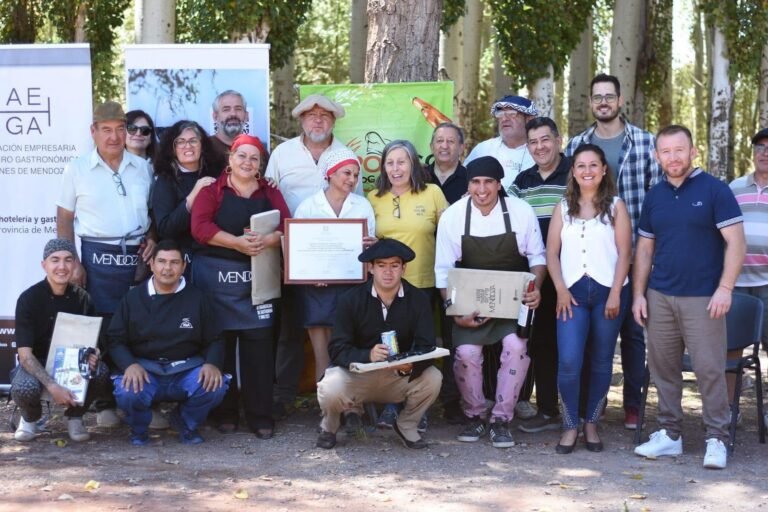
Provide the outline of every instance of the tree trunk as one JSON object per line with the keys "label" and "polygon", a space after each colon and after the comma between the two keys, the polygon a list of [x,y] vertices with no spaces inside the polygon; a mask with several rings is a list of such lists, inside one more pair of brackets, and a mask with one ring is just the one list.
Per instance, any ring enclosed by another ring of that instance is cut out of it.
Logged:
{"label": "tree trunk", "polygon": [[593,58],[593,42],[592,17],[588,17],[585,28],[581,34],[581,38],[577,47],[570,55],[570,66],[568,96],[568,134],[572,136],[583,131],[591,123],[590,88],[590,82],[593,76],[592,62]]}
{"label": "tree trunk", "polygon": [[[610,55],[610,70],[619,80],[624,101],[622,108],[625,115],[631,120],[635,119],[637,75],[638,62],[644,35],[640,30],[644,24],[646,8],[645,0],[615,0]],[[642,106],[638,105],[637,109],[642,111]]]}
{"label": "tree trunk", "polygon": [[761,129],[768,127],[768,42],[763,47],[761,57],[760,77],[758,103],[758,124]]}
{"label": "tree trunk", "polygon": [[467,0],[465,14],[462,20],[463,45],[461,49],[462,53],[461,62],[461,76],[460,85],[457,89],[456,93],[458,101],[458,113],[457,120],[459,125],[465,127],[467,131],[466,147],[472,147],[477,139],[476,127],[478,114],[477,110],[479,83],[481,44],[481,38],[483,23],[483,8],[481,0]]}
{"label": "tree trunk", "polygon": [[[560,131],[562,131],[567,124],[565,116],[566,116],[565,101],[566,97],[565,76],[562,72],[555,83],[554,94],[554,100],[553,115],[552,117],[555,121]],[[564,138],[568,138],[564,134]]]}
{"label": "tree trunk", "polygon": [[511,77],[507,75],[505,69],[499,50],[497,42],[494,42],[494,95],[492,100],[498,99],[506,95],[517,94],[517,90],[513,88],[513,82]]}
{"label": "tree trunk", "polygon": [[87,9],[87,2],[81,2],[78,6],[77,13],[75,21],[75,34],[74,43],[80,43],[87,41],[86,29]]}
{"label": "tree trunk", "polygon": [[137,44],[173,44],[175,41],[175,0],[136,0],[135,5],[135,39]]}
{"label": "tree trunk", "polygon": [[459,18],[456,24],[453,25],[448,32],[441,32],[439,44],[440,45],[438,78],[441,80],[450,80],[454,81],[456,95],[461,81],[462,62],[461,58],[462,54],[463,40],[463,18]]}
{"label": "tree trunk", "polygon": [[702,28],[702,15],[698,8],[694,16],[693,34],[692,35],[694,50],[694,100],[695,126],[693,132],[694,140],[702,140],[707,132],[707,120],[706,115],[708,102],[707,97],[707,92],[705,84],[708,82],[708,78],[705,74],[705,61],[707,58],[707,46],[705,42],[704,32]]}
{"label": "tree trunk", "polygon": [[350,55],[349,73],[351,83],[360,83],[364,82],[366,51],[366,45],[368,29],[368,19],[366,10],[367,6],[367,0],[351,0],[351,21],[349,37]]}
{"label": "tree trunk", "polygon": [[270,141],[273,148],[285,139],[291,138],[297,135],[298,127],[291,115],[291,111],[298,102],[298,95],[294,85],[294,59],[292,56],[285,65],[271,73],[272,100],[271,111],[271,132],[274,138]]}
{"label": "tree trunk", "polygon": [[729,79],[729,60],[727,54],[727,46],[723,32],[715,26],[711,49],[712,61],[711,98],[711,117],[709,131],[709,154],[708,169],[710,173],[721,179],[726,179],[730,172],[728,167],[730,156],[729,123],[732,105],[732,86]]}
{"label": "tree trunk", "polygon": [[554,72],[553,67],[550,63],[547,67],[548,72],[547,76],[539,79],[531,86],[529,86],[530,98],[537,107],[540,116],[545,117],[553,117],[554,109]]}
{"label": "tree trunk", "polygon": [[442,9],[442,0],[368,0],[368,11],[369,27],[366,54],[365,82],[370,83],[436,81],[439,47],[439,27]]}

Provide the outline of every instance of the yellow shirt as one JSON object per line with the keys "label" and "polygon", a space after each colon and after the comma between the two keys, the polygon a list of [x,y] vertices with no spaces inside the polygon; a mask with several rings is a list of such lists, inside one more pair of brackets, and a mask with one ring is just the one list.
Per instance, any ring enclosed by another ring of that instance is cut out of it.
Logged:
{"label": "yellow shirt", "polygon": [[399,219],[395,215],[395,197],[391,191],[378,198],[374,189],[367,195],[375,214],[377,238],[393,238],[409,246],[416,254],[415,259],[407,264],[406,271],[403,277],[410,283],[419,288],[430,288],[435,286],[434,264],[435,260],[436,230],[439,218],[448,205],[443,193],[437,185],[428,184],[426,189],[419,193],[409,192],[399,197]]}

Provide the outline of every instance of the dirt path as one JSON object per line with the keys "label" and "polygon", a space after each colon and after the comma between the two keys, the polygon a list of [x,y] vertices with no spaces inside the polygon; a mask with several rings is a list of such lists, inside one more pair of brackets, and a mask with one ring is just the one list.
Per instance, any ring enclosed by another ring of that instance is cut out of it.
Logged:
{"label": "dirt path", "polygon": [[[454,441],[458,427],[445,424],[434,409],[427,437],[431,445],[425,453],[407,450],[390,431],[377,431],[355,438],[340,434],[338,446],[331,452],[314,448],[318,409],[301,409],[279,425],[276,438],[264,442],[245,432],[226,436],[207,428],[201,431],[207,442],[199,446],[180,446],[171,432],[158,434],[151,447],[135,448],[127,443],[127,427],[110,430],[92,428],[93,440],[83,445],[58,445],[54,440],[67,438],[62,420],[52,421],[53,434],[44,434],[28,445],[15,442],[7,426],[10,406],[1,411],[0,460],[4,484],[0,488],[0,511],[65,511],[164,510],[213,511],[236,510],[283,511],[347,510],[362,511],[437,510],[441,512],[502,510],[507,511],[768,511],[768,446],[757,443],[754,391],[748,391],[743,402],[744,422],[738,431],[736,452],[723,472],[702,469],[704,446],[698,397],[689,382],[685,400],[687,415],[683,457],[646,460],[632,455],[632,433],[623,429],[619,387],[613,387],[602,435],[607,451],[596,455],[579,446],[574,454],[563,456],[553,452],[559,433],[515,434],[518,445],[508,450],[493,449],[487,440],[471,445]],[[86,490],[87,482],[98,482],[98,489]],[[651,422],[655,413],[655,401],[649,408]]]}

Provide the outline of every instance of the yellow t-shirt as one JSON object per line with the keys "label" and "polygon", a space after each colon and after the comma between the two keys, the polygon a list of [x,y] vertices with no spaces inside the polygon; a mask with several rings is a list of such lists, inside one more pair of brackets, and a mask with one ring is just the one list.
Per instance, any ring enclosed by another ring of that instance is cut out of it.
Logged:
{"label": "yellow t-shirt", "polygon": [[373,208],[375,214],[377,238],[393,238],[409,246],[416,254],[415,259],[407,264],[404,278],[413,285],[420,288],[429,288],[435,286],[434,266],[435,260],[436,230],[439,218],[448,205],[443,193],[437,185],[428,184],[426,189],[419,193],[410,192],[400,196],[399,219],[394,215],[395,211],[394,195],[390,191],[380,197],[376,197],[376,190],[371,191],[367,196]]}

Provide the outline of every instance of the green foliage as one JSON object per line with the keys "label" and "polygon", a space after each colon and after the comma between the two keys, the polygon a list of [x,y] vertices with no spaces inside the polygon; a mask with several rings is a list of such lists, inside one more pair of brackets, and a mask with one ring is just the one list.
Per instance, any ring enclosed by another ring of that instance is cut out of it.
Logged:
{"label": "green foliage", "polygon": [[91,0],[87,2],[86,15],[86,39],[90,42],[91,50],[92,73],[94,86],[94,101],[99,102],[119,97],[121,93],[120,79],[116,73],[121,72],[113,64],[116,57],[115,52],[116,31],[123,22],[125,11],[129,4],[127,0],[120,1],[112,0]]}
{"label": "green foliage", "polygon": [[595,72],[608,72],[609,68],[609,54],[608,56],[609,45],[605,43],[610,41],[612,31],[614,0],[596,0],[594,4],[592,12],[593,38],[593,70],[598,70]]}
{"label": "green foliage", "polygon": [[648,6],[648,17],[647,33],[651,35],[643,50],[644,54],[641,59],[643,65],[638,74],[637,79],[640,87],[645,94],[646,122],[646,128],[659,127],[662,95],[666,93],[664,85],[673,79],[669,75],[672,71],[672,14],[673,0],[650,0]]}
{"label": "green foliage", "polygon": [[547,65],[552,64],[557,78],[562,71],[571,52],[577,45],[582,31],[594,5],[596,0],[488,0],[493,12],[493,20],[498,40],[499,48],[507,73],[516,78],[516,85],[520,87],[527,86],[547,74]]}
{"label": "green foliage", "polygon": [[443,9],[440,30],[443,32],[449,32],[451,28],[466,12],[466,0],[443,0]]}
{"label": "green foliage", "polygon": [[305,20],[312,4],[311,0],[263,0],[244,2],[237,2],[233,0],[176,0],[176,33],[178,42],[201,43],[220,43],[231,42],[234,35],[254,32],[261,33],[265,28],[269,31],[265,42],[271,45],[270,56],[270,68],[275,69],[282,67],[293,54],[297,39],[297,30]]}
{"label": "green foliage", "polygon": [[349,36],[351,21],[349,6],[349,0],[314,0],[307,22],[298,29],[295,57],[295,82],[304,84],[319,83],[345,83],[349,81],[349,63],[350,59]]}
{"label": "green foliage", "polygon": [[39,0],[18,0],[16,1],[6,1],[0,2],[0,42],[5,43],[31,43],[35,42],[38,26],[41,20],[40,4]]}

